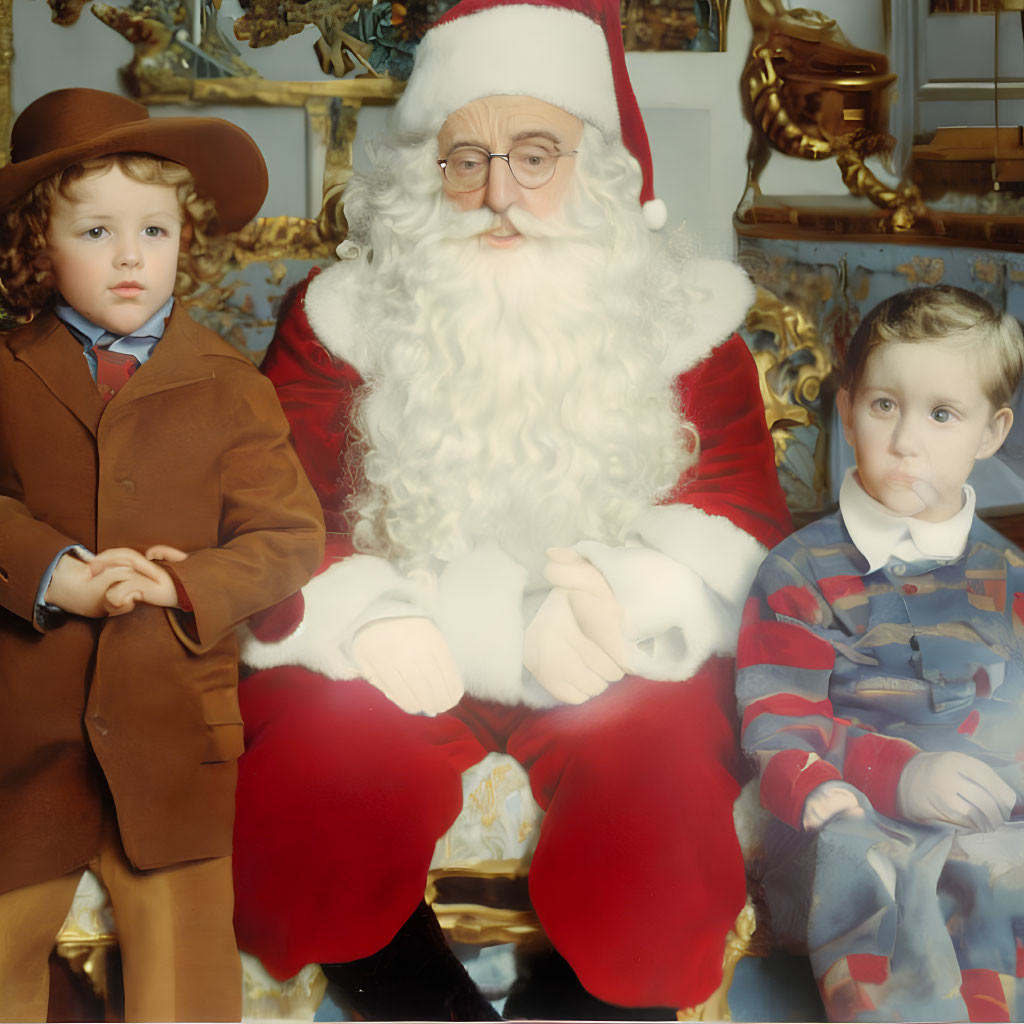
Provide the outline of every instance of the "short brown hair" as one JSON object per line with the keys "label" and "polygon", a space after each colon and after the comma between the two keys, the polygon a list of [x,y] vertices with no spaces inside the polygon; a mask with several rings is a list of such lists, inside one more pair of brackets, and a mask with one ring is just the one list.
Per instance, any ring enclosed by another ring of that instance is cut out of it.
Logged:
{"label": "short brown hair", "polygon": [[[182,164],[144,154],[120,153],[72,164],[39,183],[0,215],[0,305],[18,320],[29,320],[53,301],[56,293],[46,240],[52,203],[58,195],[70,199],[75,183],[89,176],[116,166],[128,177],[143,184],[171,186],[177,190],[184,231],[193,237],[204,235],[215,213],[212,203],[197,197],[191,172]],[[188,245],[183,245],[179,257],[179,282],[190,268],[192,260]]]}
{"label": "short brown hair", "polygon": [[1024,335],[1016,318],[996,309],[982,297],[965,289],[949,285],[910,288],[882,301],[866,316],[849,342],[843,355],[839,384],[854,394],[862,378],[870,354],[880,346],[897,342],[910,343],[943,340],[958,340],[975,347],[989,358],[984,391],[996,409],[1008,405],[1024,374]]}

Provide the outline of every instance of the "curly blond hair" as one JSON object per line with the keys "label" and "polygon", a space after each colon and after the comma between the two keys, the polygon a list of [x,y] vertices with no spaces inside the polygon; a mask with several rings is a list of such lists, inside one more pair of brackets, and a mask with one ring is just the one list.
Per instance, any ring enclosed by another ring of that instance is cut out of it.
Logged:
{"label": "curly blond hair", "polygon": [[194,178],[186,167],[175,162],[139,153],[120,153],[75,163],[41,181],[0,215],[0,306],[16,320],[27,321],[51,304],[56,295],[56,286],[47,249],[47,234],[53,201],[58,195],[70,200],[75,182],[117,166],[126,177],[143,184],[170,186],[176,189],[182,216],[182,244],[179,254],[177,292],[194,272],[194,265],[200,254],[196,244],[205,239],[216,212],[212,201],[196,196]]}

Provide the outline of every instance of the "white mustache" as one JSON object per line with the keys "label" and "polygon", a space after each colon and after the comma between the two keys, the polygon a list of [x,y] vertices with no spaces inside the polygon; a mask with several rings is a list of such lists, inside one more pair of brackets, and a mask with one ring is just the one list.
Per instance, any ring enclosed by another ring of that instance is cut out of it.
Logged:
{"label": "white mustache", "polygon": [[474,210],[453,211],[445,219],[443,238],[456,241],[468,239],[497,231],[509,223],[522,236],[534,239],[570,239],[587,236],[588,232],[585,225],[571,225],[560,215],[542,219],[513,204],[499,215],[486,207]]}
{"label": "white mustache", "polygon": [[447,240],[459,241],[469,239],[483,234],[492,229],[495,217],[492,211],[484,207],[474,210],[459,211],[451,207],[443,213],[442,237]]}

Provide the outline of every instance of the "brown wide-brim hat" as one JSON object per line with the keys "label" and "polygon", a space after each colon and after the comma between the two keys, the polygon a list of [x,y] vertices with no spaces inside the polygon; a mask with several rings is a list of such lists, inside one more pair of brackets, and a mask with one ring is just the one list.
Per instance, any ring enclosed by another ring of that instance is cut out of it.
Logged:
{"label": "brown wide-brim hat", "polygon": [[127,98],[100,90],[71,88],[53,91],[33,101],[16,119],[11,134],[11,162],[0,169],[0,210],[9,206],[37,184],[66,167],[87,159],[125,152],[143,153],[179,163],[190,169],[199,197],[214,201],[217,213],[215,228],[222,233],[238,230],[256,215],[267,193],[268,175],[263,156],[253,139],[237,125],[221,119],[202,117],[151,117],[146,107]]}

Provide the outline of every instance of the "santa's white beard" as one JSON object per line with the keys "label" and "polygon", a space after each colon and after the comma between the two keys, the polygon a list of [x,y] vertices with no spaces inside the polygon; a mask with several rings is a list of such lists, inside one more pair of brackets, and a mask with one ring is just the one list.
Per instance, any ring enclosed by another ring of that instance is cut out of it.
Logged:
{"label": "santa's white beard", "polygon": [[540,222],[513,210],[512,219],[528,238],[511,250],[494,250],[475,235],[493,214],[453,214],[441,238],[426,247],[411,242],[404,258],[393,240],[385,267],[376,266],[374,315],[364,343],[372,353],[372,377],[356,419],[364,440],[362,472],[366,484],[354,502],[356,547],[394,559],[408,569],[434,567],[480,545],[495,544],[536,574],[543,567],[546,549],[588,539],[619,543],[633,520],[674,485],[681,471],[694,460],[693,444],[678,411],[670,376],[660,367],[667,343],[637,255],[618,256],[608,244],[569,237],[558,222]]}

